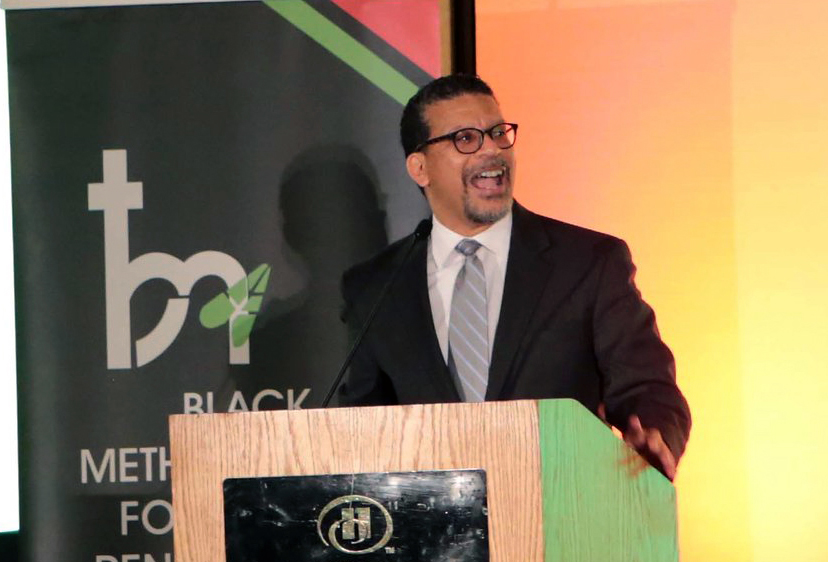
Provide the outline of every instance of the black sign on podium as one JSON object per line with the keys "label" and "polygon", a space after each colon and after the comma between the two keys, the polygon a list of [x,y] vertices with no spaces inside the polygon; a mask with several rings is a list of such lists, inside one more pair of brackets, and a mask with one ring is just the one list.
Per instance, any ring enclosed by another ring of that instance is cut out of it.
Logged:
{"label": "black sign on podium", "polygon": [[225,530],[227,562],[254,562],[283,560],[293,562],[340,562],[344,560],[412,562],[443,560],[457,562],[485,562],[489,560],[486,476],[482,469],[437,471],[250,478],[232,478],[224,481]]}

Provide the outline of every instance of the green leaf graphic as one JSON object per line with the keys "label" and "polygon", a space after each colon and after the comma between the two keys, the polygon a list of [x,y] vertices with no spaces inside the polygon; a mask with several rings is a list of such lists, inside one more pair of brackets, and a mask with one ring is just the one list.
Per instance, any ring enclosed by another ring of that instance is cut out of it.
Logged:
{"label": "green leaf graphic", "polygon": [[227,291],[216,296],[202,307],[199,314],[199,319],[202,325],[209,329],[223,326],[232,318],[230,329],[232,343],[236,347],[243,345],[248,340],[254,324],[257,312],[261,309],[263,301],[262,296],[266,289],[272,268],[266,263],[260,265],[244,278],[231,286]]}
{"label": "green leaf graphic", "polygon": [[241,303],[247,299],[248,295],[248,281],[249,277],[246,277],[235,284],[228,290],[228,294],[231,300],[237,303]]}
{"label": "green leaf graphic", "polygon": [[234,319],[231,329],[232,342],[235,348],[243,345],[247,340],[252,330],[255,319],[255,315],[243,315]]}
{"label": "green leaf graphic", "polygon": [[247,304],[243,309],[249,313],[259,312],[263,299],[261,296],[251,296],[248,300]]}
{"label": "green leaf graphic", "polygon": [[250,286],[253,287],[250,292],[261,294],[264,292],[268,283],[271,270],[270,266],[266,264],[262,264],[249,274],[248,278]]}
{"label": "green leaf graphic", "polygon": [[233,313],[234,309],[227,294],[221,293],[212,299],[200,309],[199,319],[202,325],[207,328],[215,328],[225,324]]}

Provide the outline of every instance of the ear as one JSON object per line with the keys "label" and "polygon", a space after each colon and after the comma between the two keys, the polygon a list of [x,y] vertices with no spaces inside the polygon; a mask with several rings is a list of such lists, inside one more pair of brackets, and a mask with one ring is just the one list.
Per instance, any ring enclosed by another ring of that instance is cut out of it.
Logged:
{"label": "ear", "polygon": [[426,156],[421,152],[415,152],[406,157],[406,168],[409,175],[415,183],[421,187],[425,187],[429,184],[429,180],[426,165]]}

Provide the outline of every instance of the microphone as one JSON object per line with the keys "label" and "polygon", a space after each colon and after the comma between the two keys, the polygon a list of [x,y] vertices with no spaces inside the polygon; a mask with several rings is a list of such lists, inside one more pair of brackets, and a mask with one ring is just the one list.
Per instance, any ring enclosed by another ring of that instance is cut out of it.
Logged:
{"label": "microphone", "polygon": [[367,318],[350,349],[335,379],[320,407],[325,408],[331,400],[362,341],[372,323],[374,318],[386,296],[404,266],[407,262],[412,251],[417,243],[428,238],[432,228],[432,223],[430,219],[423,219],[418,225],[415,230],[412,239],[407,248],[403,258],[381,290]]}

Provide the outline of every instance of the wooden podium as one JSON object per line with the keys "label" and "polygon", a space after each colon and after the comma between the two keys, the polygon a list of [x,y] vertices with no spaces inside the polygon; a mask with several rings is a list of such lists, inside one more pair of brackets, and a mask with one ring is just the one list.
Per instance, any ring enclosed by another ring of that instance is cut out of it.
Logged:
{"label": "wooden podium", "polygon": [[[628,462],[632,451],[579,403],[571,400],[524,401],[422,405],[198,415],[173,415],[170,419],[175,560],[179,562],[225,562],[225,545],[222,485],[224,478],[417,471],[480,468],[486,470],[489,520],[489,546],[491,562],[678,561],[675,491],[671,483],[652,467],[633,475]],[[358,562],[360,555],[347,557]]]}

